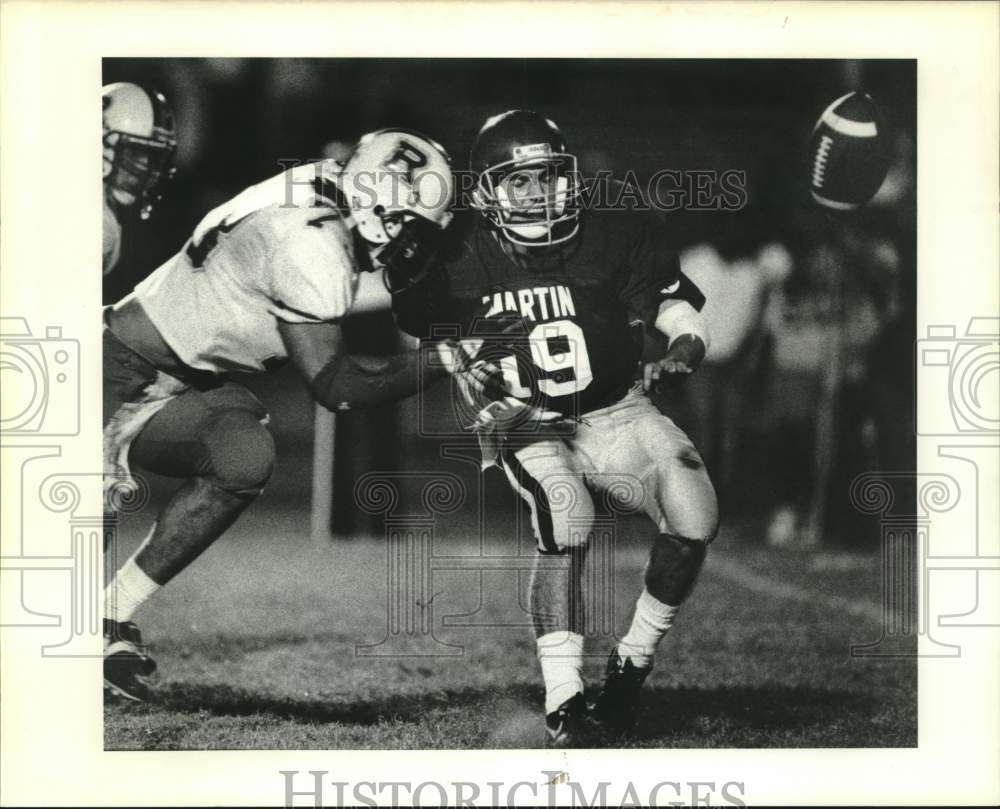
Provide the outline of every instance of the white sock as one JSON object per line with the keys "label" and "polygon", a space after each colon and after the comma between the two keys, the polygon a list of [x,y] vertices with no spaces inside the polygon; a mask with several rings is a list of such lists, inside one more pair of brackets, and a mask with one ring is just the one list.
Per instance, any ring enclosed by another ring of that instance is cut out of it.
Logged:
{"label": "white sock", "polygon": [[584,639],[582,635],[568,631],[555,631],[537,638],[538,654],[546,691],[545,702],[545,714],[552,713],[564,702],[584,690],[582,676]]}
{"label": "white sock", "polygon": [[645,588],[638,599],[630,628],[619,644],[619,655],[622,660],[629,658],[636,667],[645,668],[652,666],[656,646],[671,627],[679,607],[668,605],[656,599]]}
{"label": "white sock", "polygon": [[138,567],[133,556],[118,571],[105,589],[104,596],[104,614],[106,618],[120,622],[128,621],[141,604],[145,602],[160,586]]}

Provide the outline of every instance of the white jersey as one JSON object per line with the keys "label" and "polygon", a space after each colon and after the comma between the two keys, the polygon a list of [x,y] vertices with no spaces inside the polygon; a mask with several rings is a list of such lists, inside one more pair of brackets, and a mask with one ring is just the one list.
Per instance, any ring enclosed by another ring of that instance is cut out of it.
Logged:
{"label": "white jersey", "polygon": [[341,318],[351,308],[358,282],[351,232],[336,208],[317,194],[307,180],[316,176],[314,166],[299,166],[249,189],[206,215],[185,247],[137,286],[134,293],[168,345],[189,367],[214,372],[267,370],[288,356],[278,329],[279,320],[292,323],[319,323]]}

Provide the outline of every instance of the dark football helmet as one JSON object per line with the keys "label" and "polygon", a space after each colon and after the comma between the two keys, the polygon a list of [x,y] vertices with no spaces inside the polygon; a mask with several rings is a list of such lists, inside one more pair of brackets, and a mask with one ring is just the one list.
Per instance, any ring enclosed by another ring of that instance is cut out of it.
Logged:
{"label": "dark football helmet", "polygon": [[121,82],[104,86],[103,91],[103,121],[104,183],[119,204],[128,207],[138,204],[141,218],[148,219],[154,203],[159,200],[162,184],[174,175],[173,159],[177,144],[174,118],[171,108],[161,93],[147,90],[135,84]]}
{"label": "dark football helmet", "polygon": [[573,239],[579,228],[579,208],[580,182],[575,155],[569,153],[559,129],[553,122],[532,111],[511,110],[488,119],[478,133],[470,154],[471,169],[477,177],[473,195],[473,206],[480,211],[490,225],[514,244],[530,247],[555,245]]}

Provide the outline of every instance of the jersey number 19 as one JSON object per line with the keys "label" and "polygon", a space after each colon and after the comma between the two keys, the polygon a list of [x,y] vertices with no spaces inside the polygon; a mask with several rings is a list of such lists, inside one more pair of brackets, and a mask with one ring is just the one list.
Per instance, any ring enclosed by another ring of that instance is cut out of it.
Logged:
{"label": "jersey number 19", "polygon": [[593,375],[583,330],[573,321],[564,319],[536,325],[527,336],[534,369],[524,369],[529,378],[526,386],[517,355],[508,355],[502,358],[499,363],[512,396],[521,399],[531,399],[532,393],[530,382],[535,380],[539,393],[554,398],[580,393],[592,383]]}

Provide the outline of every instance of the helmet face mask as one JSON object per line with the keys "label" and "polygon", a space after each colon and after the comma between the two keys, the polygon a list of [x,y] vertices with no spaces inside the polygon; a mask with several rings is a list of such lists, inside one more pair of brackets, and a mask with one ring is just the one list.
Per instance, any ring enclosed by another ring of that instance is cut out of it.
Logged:
{"label": "helmet face mask", "polygon": [[577,203],[579,195],[577,165],[575,156],[564,153],[553,153],[544,161],[511,160],[496,165],[480,174],[477,180],[475,204],[491,225],[513,243],[522,246],[546,246],[558,244],[573,239],[579,228]]}
{"label": "helmet face mask", "polygon": [[175,125],[172,112],[163,95],[129,83],[115,83],[103,88],[103,135],[104,183],[118,203],[124,206],[140,205],[140,218],[148,219],[154,203],[159,201],[161,186],[174,175],[173,159],[176,148]]}
{"label": "helmet face mask", "polygon": [[172,163],[175,147],[173,143],[162,140],[140,137],[124,133],[110,132],[104,138],[106,156],[109,151],[112,157],[105,157],[105,181],[120,202],[130,205],[142,199],[144,212],[160,199],[160,194],[156,193],[161,184],[172,178],[175,172]]}
{"label": "helmet face mask", "polygon": [[492,228],[513,244],[525,247],[546,247],[570,241],[579,231],[579,175],[576,156],[567,152],[556,124],[530,111],[516,110],[489,119],[481,130],[472,151],[472,169],[478,174],[472,202]]}

